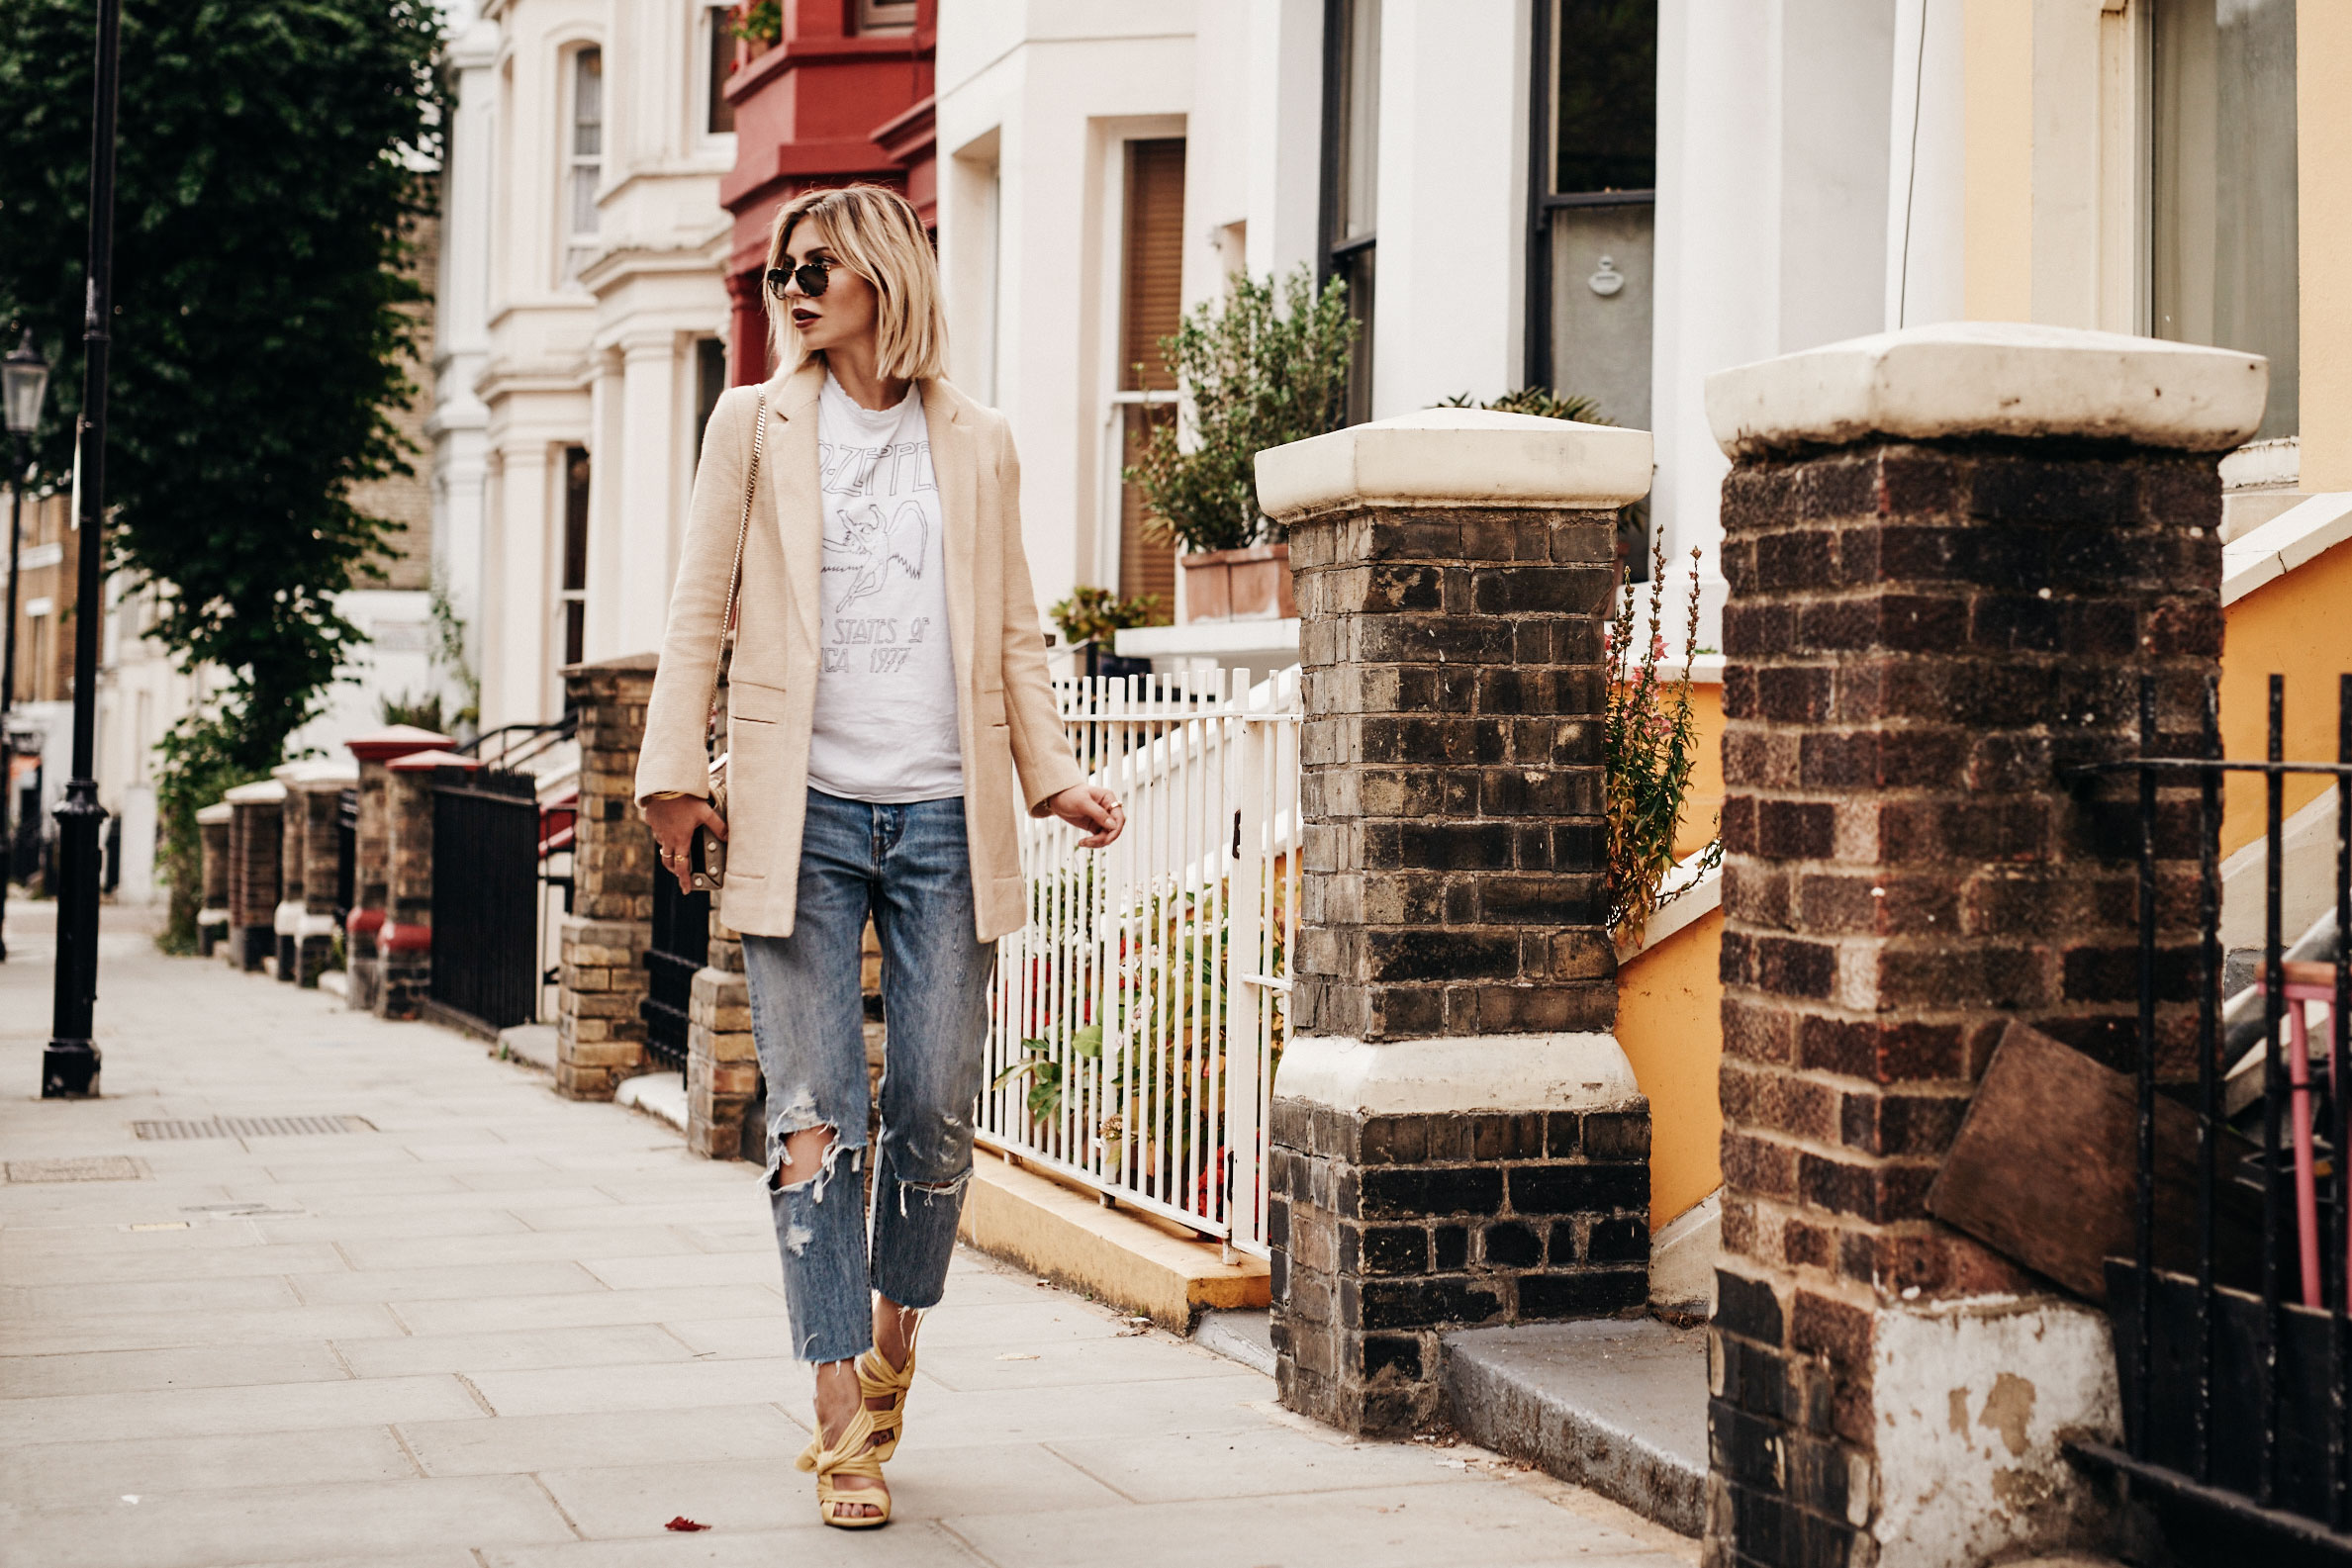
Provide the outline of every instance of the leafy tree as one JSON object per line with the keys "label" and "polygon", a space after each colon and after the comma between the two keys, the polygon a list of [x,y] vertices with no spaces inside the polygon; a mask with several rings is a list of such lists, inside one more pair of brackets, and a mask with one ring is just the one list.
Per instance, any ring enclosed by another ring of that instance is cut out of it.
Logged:
{"label": "leafy tree", "polygon": [[[112,366],[106,483],[111,570],[158,594],[156,636],[190,669],[208,665],[227,677],[214,706],[187,721],[164,750],[163,819],[176,915],[194,912],[192,812],[222,779],[256,776],[281,760],[287,736],[320,708],[324,692],[362,634],[336,611],[332,598],[381,553],[391,523],[350,504],[354,483],[412,471],[392,415],[417,394],[400,367],[418,339],[412,231],[432,207],[444,103],[433,64],[439,24],[430,0],[124,0]],[[94,16],[91,0],[0,0],[0,324],[23,323],[58,369],[38,459],[51,479],[69,473],[79,398]]]}

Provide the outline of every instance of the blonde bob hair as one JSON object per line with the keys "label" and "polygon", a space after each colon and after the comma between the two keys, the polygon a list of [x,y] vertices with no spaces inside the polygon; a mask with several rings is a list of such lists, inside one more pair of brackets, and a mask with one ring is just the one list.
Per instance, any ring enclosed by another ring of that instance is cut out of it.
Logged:
{"label": "blonde bob hair", "polygon": [[[767,260],[769,270],[786,266],[788,241],[801,221],[814,225],[835,259],[875,288],[878,299],[876,371],[884,377],[913,381],[943,378],[945,371],[946,329],[935,253],[917,213],[898,193],[881,186],[862,184],[803,192],[782,205],[774,219]],[[762,289],[776,363],[787,374],[806,358],[788,304],[767,288],[763,276]]]}

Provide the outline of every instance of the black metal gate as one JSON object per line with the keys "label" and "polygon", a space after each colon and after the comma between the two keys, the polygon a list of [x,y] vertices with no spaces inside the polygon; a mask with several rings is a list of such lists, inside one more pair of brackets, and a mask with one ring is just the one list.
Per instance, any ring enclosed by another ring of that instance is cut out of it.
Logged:
{"label": "black metal gate", "polygon": [[535,1013],[537,978],[538,815],[531,775],[484,768],[467,775],[452,769],[438,775],[434,802],[432,959],[428,996],[435,1011],[453,1015],[452,1021],[487,1033],[531,1020]]}
{"label": "black metal gate", "polygon": [[707,963],[709,896],[707,892],[681,893],[672,875],[656,872],[651,944],[643,959],[649,973],[649,989],[639,1008],[647,1030],[646,1049],[648,1058],[668,1070],[685,1070],[692,978]]}
{"label": "black metal gate", "polygon": [[[2284,681],[2270,677],[2267,760],[2221,759],[2215,694],[2209,687],[2201,757],[2160,756],[2153,684],[2140,689],[2141,757],[2089,771],[2136,775],[2139,875],[2137,1197],[2134,1257],[2106,1262],[2126,1431],[2123,1450],[2093,1442],[2070,1443],[2078,1457],[2124,1477],[2161,1520],[2168,1546],[2183,1562],[2352,1563],[2352,1082],[2347,1081],[2347,1001],[2352,999],[2345,936],[2352,919],[2352,675],[2339,681],[2339,760],[2333,764],[2283,760]],[[2263,948],[2236,994],[2224,998],[2219,842],[2223,784],[2230,773],[2258,775],[2265,790],[2267,870]],[[2333,905],[2292,943],[2283,928],[2285,789],[2292,775],[2332,777],[2337,823]],[[2158,1236],[2159,1093],[2192,1103],[2195,1114],[2195,1274],[2157,1267],[2157,1253],[2191,1252]],[[2158,1084],[2159,1005],[2195,995],[2194,1081]],[[2195,888],[2164,884],[2157,871],[2158,839],[2175,842],[2193,823],[2201,868]],[[2160,905],[2176,912],[2193,896],[2201,935],[2196,953],[2159,953]],[[2326,1025],[2312,1027],[2310,1008],[2325,1008]]]}

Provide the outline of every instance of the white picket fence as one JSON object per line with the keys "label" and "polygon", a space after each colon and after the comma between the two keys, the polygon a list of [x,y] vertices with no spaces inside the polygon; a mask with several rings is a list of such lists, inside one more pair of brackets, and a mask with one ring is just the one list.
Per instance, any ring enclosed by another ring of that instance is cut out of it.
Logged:
{"label": "white picket fence", "polygon": [[1288,1025],[1288,956],[1294,945],[1298,879],[1299,672],[1295,666],[1252,687],[1241,672],[1057,681],[1057,696],[1074,744],[1092,780],[1117,791],[1129,813],[1125,835],[1105,851],[1079,849],[1080,832],[1050,817],[1025,824],[1022,855],[1030,904],[1028,925],[999,944],[988,1058],[976,1134],[980,1144],[1062,1174],[1114,1200],[1179,1222],[1237,1251],[1266,1256],[1268,1102]]}

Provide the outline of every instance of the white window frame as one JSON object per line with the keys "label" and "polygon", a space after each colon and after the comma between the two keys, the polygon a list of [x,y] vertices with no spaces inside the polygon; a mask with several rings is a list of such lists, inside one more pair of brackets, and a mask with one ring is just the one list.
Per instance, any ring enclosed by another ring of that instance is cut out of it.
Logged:
{"label": "white window frame", "polygon": [[860,36],[885,36],[910,34],[917,25],[918,0],[857,0],[855,12],[855,30]]}
{"label": "white window frame", "polygon": [[[600,228],[595,196],[603,181],[607,119],[601,45],[588,42],[566,49],[562,56],[560,140],[557,226],[562,247],[561,281],[567,285],[575,283],[598,241]],[[580,101],[585,62],[593,55],[597,63],[596,151],[592,154],[577,149],[583,125]],[[577,227],[581,189],[580,175],[590,174],[587,228]]]}
{"label": "white window frame", "polygon": [[[1093,582],[1117,592],[1123,564],[1123,443],[1125,412],[1130,406],[1180,405],[1180,390],[1148,391],[1120,389],[1125,297],[1126,179],[1129,141],[1182,139],[1189,145],[1191,134],[1186,116],[1144,117],[1107,126],[1101,143],[1098,258],[1100,262],[1097,374],[1103,391],[1098,440],[1096,515],[1094,521]],[[1182,572],[1177,573],[1180,596]]]}

